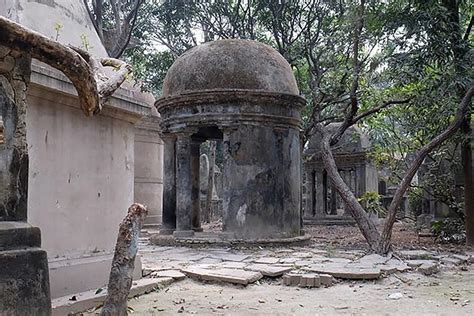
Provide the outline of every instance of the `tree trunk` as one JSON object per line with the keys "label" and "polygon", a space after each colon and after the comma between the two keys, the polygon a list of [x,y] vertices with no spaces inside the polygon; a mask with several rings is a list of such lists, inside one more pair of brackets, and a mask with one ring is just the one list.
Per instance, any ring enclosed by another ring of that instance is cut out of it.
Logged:
{"label": "tree trunk", "polygon": [[140,231],[143,225],[144,220],[147,214],[147,208],[141,204],[135,203],[130,206],[127,215],[119,226],[119,231],[109,279],[107,297],[101,313],[102,316],[123,315],[127,315],[127,301],[132,283],[132,277],[135,259],[138,249],[138,242]]}
{"label": "tree trunk", "polygon": [[[461,132],[465,140],[461,144],[461,160],[464,182],[464,216],[466,232],[466,245],[474,245],[474,189],[472,151],[472,136],[471,117],[472,111],[469,107],[461,126]],[[474,20],[474,16],[471,16],[470,23],[463,36],[461,31],[460,14],[460,1],[456,0],[443,0],[443,4],[446,8],[450,24],[453,29],[448,39],[453,53],[455,68],[460,77],[467,75],[464,61],[465,57],[469,52],[469,37]],[[462,85],[458,89],[459,98],[462,98],[467,91]]]}
{"label": "tree trunk", "polygon": [[468,119],[465,119],[463,124],[462,131],[465,136],[465,140],[461,147],[462,157],[462,162],[464,182],[464,204],[466,236],[466,244],[470,246],[474,246],[474,182],[473,178],[474,174],[473,155],[473,140],[472,129],[470,125],[470,118],[471,114],[469,111]]}
{"label": "tree trunk", "polygon": [[212,210],[212,201],[214,182],[215,161],[216,147],[216,141],[210,141],[209,154],[209,166],[208,187],[206,199],[206,222],[211,222],[213,217]]}
{"label": "tree trunk", "polygon": [[333,156],[330,147],[330,141],[331,135],[328,134],[321,125],[317,124],[317,131],[322,134],[321,150],[321,154],[326,171],[334,186],[343,200],[346,206],[350,209],[352,217],[354,218],[358,226],[369,245],[372,250],[377,251],[377,248],[380,242],[380,235],[374,222],[369,218],[367,213],[358,201],[354,194],[344,181],[339,173]]}
{"label": "tree trunk", "polygon": [[441,133],[432,139],[429,143],[425,145],[417,152],[414,160],[408,169],[395,193],[391,203],[388,209],[388,216],[385,223],[380,244],[376,250],[378,253],[383,252],[388,252],[390,249],[390,242],[392,231],[392,229],[396,219],[396,215],[404,195],[417,171],[429,153],[455,134],[461,126],[463,122],[467,112],[471,105],[471,101],[474,94],[474,86],[471,86],[460,102],[454,121]]}

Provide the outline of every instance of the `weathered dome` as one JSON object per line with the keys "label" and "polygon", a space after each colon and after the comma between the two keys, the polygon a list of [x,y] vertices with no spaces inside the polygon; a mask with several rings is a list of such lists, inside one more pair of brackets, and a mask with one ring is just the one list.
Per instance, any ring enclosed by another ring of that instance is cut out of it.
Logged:
{"label": "weathered dome", "polygon": [[287,61],[274,49],[267,45],[255,41],[234,39],[209,42],[192,48],[179,57],[170,68],[163,83],[163,97],[173,97],[188,93],[213,90],[246,90],[282,93],[296,95],[300,94],[291,68]]}

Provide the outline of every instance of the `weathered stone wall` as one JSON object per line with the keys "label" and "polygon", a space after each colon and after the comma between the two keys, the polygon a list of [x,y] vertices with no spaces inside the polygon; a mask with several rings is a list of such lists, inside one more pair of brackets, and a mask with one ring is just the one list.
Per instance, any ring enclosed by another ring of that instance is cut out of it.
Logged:
{"label": "weathered stone wall", "polygon": [[252,238],[263,237],[291,237],[300,235],[300,184],[301,180],[299,154],[300,146],[298,130],[292,129],[277,129],[270,126],[260,126],[242,125],[237,130],[224,133],[224,157],[223,178],[224,188],[232,188],[223,192],[224,231],[232,231],[239,237]]}
{"label": "weathered stone wall", "polygon": [[120,220],[126,215],[127,207],[134,201],[134,125],[140,116],[139,107],[144,112],[149,109],[142,103],[131,103],[121,89],[99,115],[91,118],[83,116],[74,89],[58,72],[34,62],[32,80],[28,94],[28,110],[27,123],[30,158],[29,179],[28,213],[29,223],[41,228],[43,235],[43,247],[47,250],[50,262],[51,294],[56,297],[106,285]]}

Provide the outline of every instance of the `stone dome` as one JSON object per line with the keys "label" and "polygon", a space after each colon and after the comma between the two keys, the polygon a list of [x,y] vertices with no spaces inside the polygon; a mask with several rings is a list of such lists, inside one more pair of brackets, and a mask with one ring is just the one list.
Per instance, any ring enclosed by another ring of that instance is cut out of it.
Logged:
{"label": "stone dome", "polygon": [[189,93],[214,90],[219,91],[245,90],[299,95],[297,84],[291,68],[287,61],[274,49],[267,45],[252,40],[229,39],[210,42],[195,47],[187,51],[178,58],[170,68],[163,83],[163,97],[174,97]]}

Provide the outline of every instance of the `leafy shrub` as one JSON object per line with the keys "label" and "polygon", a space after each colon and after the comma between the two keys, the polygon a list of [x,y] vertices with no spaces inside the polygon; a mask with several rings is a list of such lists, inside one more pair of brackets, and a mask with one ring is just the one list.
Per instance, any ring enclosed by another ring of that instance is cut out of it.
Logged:
{"label": "leafy shrub", "polygon": [[436,237],[436,241],[443,243],[449,243],[460,244],[465,242],[466,236],[465,228],[463,220],[458,218],[447,218],[433,222],[431,226],[431,230]]}
{"label": "leafy shrub", "polygon": [[368,191],[363,194],[359,199],[359,200],[364,206],[365,210],[369,213],[373,213],[378,215],[378,217],[385,217],[387,213],[387,211],[382,204],[381,199],[382,196],[380,195],[376,192]]}

